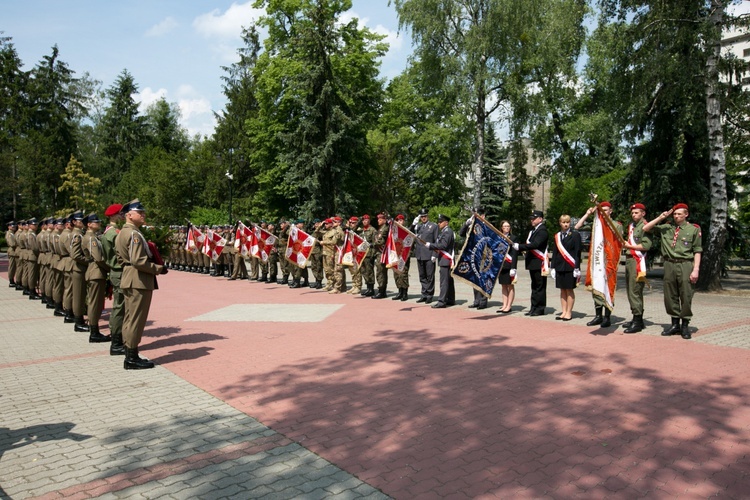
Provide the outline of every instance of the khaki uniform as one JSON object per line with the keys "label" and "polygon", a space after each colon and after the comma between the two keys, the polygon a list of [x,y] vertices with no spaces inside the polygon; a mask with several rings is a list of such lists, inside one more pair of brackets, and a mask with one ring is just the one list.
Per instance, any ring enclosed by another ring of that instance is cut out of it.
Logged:
{"label": "khaki uniform", "polygon": [[[88,264],[86,257],[83,251],[83,235],[81,229],[76,227],[71,232],[70,246],[71,268],[72,306],[73,314],[77,318],[81,318],[86,314],[86,291],[85,274]],[[81,323],[80,319],[77,322]]]}
{"label": "khaki uniform", "polygon": [[334,289],[335,254],[335,233],[332,226],[331,228],[322,230],[322,237],[321,241],[322,249],[322,259],[326,282],[325,290],[330,291]]}
{"label": "khaki uniform", "polygon": [[386,293],[388,282],[388,270],[385,264],[381,263],[381,260],[389,232],[389,225],[385,223],[377,229],[373,242],[374,264],[376,277],[378,286],[378,292],[383,295]]}
{"label": "khaki uniform", "polygon": [[130,223],[125,223],[115,241],[115,247],[117,259],[123,270],[122,275],[121,286],[125,299],[125,313],[122,332],[125,345],[128,349],[137,349],[142,337],[151,303],[153,290],[158,289],[156,276],[162,272],[163,266],[154,263],[148,252],[146,239],[136,226]]}
{"label": "khaki uniform", "polygon": [[17,266],[15,279],[16,283],[21,285],[24,289],[28,288],[26,281],[26,270],[28,257],[27,256],[26,245],[27,231],[23,230],[19,230],[16,237],[17,247]]}
{"label": "khaki uniform", "polygon": [[664,261],[664,300],[666,311],[672,318],[679,318],[687,320],[692,319],[692,302],[694,287],[689,278],[692,272],[695,253],[702,253],[702,234],[699,227],[686,221],[682,225],[676,227],[671,224],[665,224],[654,226],[653,231],[661,235],[661,250]]}
{"label": "khaki uniform", "polygon": [[85,278],[87,285],[87,311],[88,321],[90,326],[98,327],[99,322],[104,304],[106,289],[106,280],[109,269],[105,261],[98,235],[94,231],[89,229],[83,237],[82,246],[88,265],[85,274]]}
{"label": "khaki uniform", "polygon": [[17,245],[15,233],[13,230],[9,229],[10,230],[6,231],[5,237],[8,247],[8,257],[9,261],[8,272],[8,277],[12,287],[15,283],[15,276],[17,264],[16,257],[16,247]]}
{"label": "khaki uniform", "polygon": [[62,312],[63,286],[63,273],[60,269],[61,256],[60,255],[60,240],[61,230],[56,230],[52,232],[50,240],[50,247],[52,251],[50,260],[51,282],[51,289],[52,287],[51,298],[55,304],[57,313]]}
{"label": "khaki uniform", "polygon": [[[646,283],[645,279],[637,282],[638,269],[637,271],[637,263],[630,251],[625,249],[626,261],[625,277],[626,281],[626,290],[631,312],[634,316],[643,315],[644,307],[643,293]],[[640,245],[644,247],[643,256],[645,260],[647,251],[651,248],[652,244],[651,240],[643,231],[644,222],[642,220],[635,224],[631,223],[628,227],[628,232],[622,235],[627,242],[632,225],[632,230],[633,240],[636,245]],[[603,304],[603,299],[599,299]],[[595,296],[595,302],[598,297]]]}
{"label": "khaki uniform", "polygon": [[67,226],[61,233],[59,238],[60,256],[59,270],[63,275],[63,309],[72,316],[73,304],[72,271],[74,261],[70,256],[70,247],[72,232]]}
{"label": "khaki uniform", "polygon": [[29,230],[26,236],[26,260],[27,260],[25,272],[25,285],[29,290],[32,297],[36,296],[36,290],[38,285],[39,275],[39,267],[38,262],[40,251],[38,236],[33,231]]}
{"label": "khaki uniform", "polygon": [[122,266],[117,257],[115,245],[116,238],[119,232],[116,225],[110,224],[106,228],[100,240],[103,257],[109,270],[108,277],[113,289],[112,294],[112,298],[113,302],[109,320],[110,333],[114,339],[118,339],[122,338],[122,329],[124,317],[124,296],[121,288]]}
{"label": "khaki uniform", "polygon": [[370,288],[375,285],[374,262],[374,255],[373,244],[376,234],[376,230],[372,225],[368,225],[367,228],[361,227],[357,229],[358,234],[366,241],[370,244],[370,245],[361,265],[361,274],[365,284]]}

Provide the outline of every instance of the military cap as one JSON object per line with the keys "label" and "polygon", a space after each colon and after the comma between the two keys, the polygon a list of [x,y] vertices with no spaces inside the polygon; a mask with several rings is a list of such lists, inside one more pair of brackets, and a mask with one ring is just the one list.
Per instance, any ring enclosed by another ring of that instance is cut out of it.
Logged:
{"label": "military cap", "polygon": [[132,200],[123,206],[121,210],[121,214],[125,214],[131,211],[140,211],[145,212],[145,208],[140,201],[136,198],[136,199]]}
{"label": "military cap", "polygon": [[9,221],[7,224],[7,226],[11,227],[12,226],[16,226],[16,225],[15,221]]}
{"label": "military cap", "polygon": [[630,210],[639,209],[645,211],[646,211],[646,206],[641,203],[635,203],[630,206]]}
{"label": "military cap", "polygon": [[543,212],[538,210],[533,210],[535,211],[532,211],[529,218],[532,219],[538,218],[542,218],[544,217]]}
{"label": "military cap", "polygon": [[38,223],[37,219],[33,217],[29,219],[25,222],[29,225],[37,225]]}
{"label": "military cap", "polygon": [[312,221],[312,223],[316,223],[321,222],[321,219],[317,218],[314,218]]}
{"label": "military cap", "polygon": [[99,217],[96,213],[91,213],[84,219],[84,223],[88,224],[89,223],[101,222],[101,221]]}
{"label": "military cap", "polygon": [[437,218],[438,221],[441,222],[450,222],[450,217],[444,214],[439,214]]}
{"label": "military cap", "polygon": [[324,221],[325,224],[332,224],[333,222],[334,221],[330,218],[326,218]]}
{"label": "military cap", "polygon": [[301,218],[299,218],[295,220],[295,224],[303,224],[305,223],[305,219]]}
{"label": "military cap", "polygon": [[672,209],[674,211],[678,210],[679,209],[683,209],[688,210],[688,205],[684,203],[679,203],[675,205],[674,205]]}
{"label": "military cap", "polygon": [[419,215],[421,216],[425,216],[429,214],[429,212],[427,208],[423,208],[419,211]]}
{"label": "military cap", "polygon": [[334,216],[336,217],[332,217],[332,221],[340,223],[342,220],[342,218],[338,216]]}
{"label": "military cap", "polygon": [[75,212],[70,216],[71,220],[81,220],[81,222],[84,218],[83,212],[80,210]]}
{"label": "military cap", "polygon": [[359,218],[355,216],[351,216],[349,220],[349,223],[355,223],[359,222]]}
{"label": "military cap", "polygon": [[118,203],[110,205],[105,211],[104,214],[107,217],[112,217],[120,213],[123,207],[123,205]]}

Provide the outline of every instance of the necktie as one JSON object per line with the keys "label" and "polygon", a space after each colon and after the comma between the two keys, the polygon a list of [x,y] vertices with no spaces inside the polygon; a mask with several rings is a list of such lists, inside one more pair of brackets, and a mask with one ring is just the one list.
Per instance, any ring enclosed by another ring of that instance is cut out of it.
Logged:
{"label": "necktie", "polygon": [[677,226],[674,234],[672,246],[673,248],[677,245],[676,244],[680,230],[680,228],[681,227]]}

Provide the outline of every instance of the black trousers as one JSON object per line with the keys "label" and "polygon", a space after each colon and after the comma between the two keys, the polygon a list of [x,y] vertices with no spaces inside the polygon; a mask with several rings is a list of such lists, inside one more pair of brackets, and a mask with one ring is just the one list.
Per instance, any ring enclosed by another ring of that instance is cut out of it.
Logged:
{"label": "black trousers", "polygon": [[440,293],[438,302],[448,305],[451,305],[455,304],[455,293],[454,280],[451,274],[451,268],[448,266],[440,266]]}
{"label": "black trousers", "polygon": [[421,297],[427,298],[431,298],[434,296],[435,286],[435,263],[431,260],[418,260],[417,261],[420,284],[421,284]]}
{"label": "black trousers", "polygon": [[546,300],[547,278],[546,276],[542,276],[541,270],[529,270],[531,285],[531,299],[530,312],[537,311],[544,313],[546,306]]}

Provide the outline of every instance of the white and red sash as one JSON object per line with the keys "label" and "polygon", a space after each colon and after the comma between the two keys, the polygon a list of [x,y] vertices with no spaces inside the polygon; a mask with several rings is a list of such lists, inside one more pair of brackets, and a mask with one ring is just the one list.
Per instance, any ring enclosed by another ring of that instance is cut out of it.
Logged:
{"label": "white and red sash", "polygon": [[558,252],[562,255],[563,258],[568,264],[574,268],[578,267],[574,259],[563,245],[562,242],[562,233],[558,232],[555,236],[555,241]]}
{"label": "white and red sash", "polygon": [[[542,264],[542,276],[548,276],[550,267],[549,260],[547,255],[547,251],[546,247],[544,252],[542,252],[537,249],[531,249],[530,251],[533,256],[541,260]],[[526,243],[529,244],[532,236],[536,228],[530,232]]]}
{"label": "white and red sash", "polygon": [[[646,266],[646,259],[644,253],[640,251],[630,249],[629,251],[631,255],[635,260],[636,264],[637,276],[636,281],[642,281],[645,279],[647,271]],[[628,243],[633,246],[637,245],[634,238],[633,233],[635,224],[631,222],[628,229]]]}

